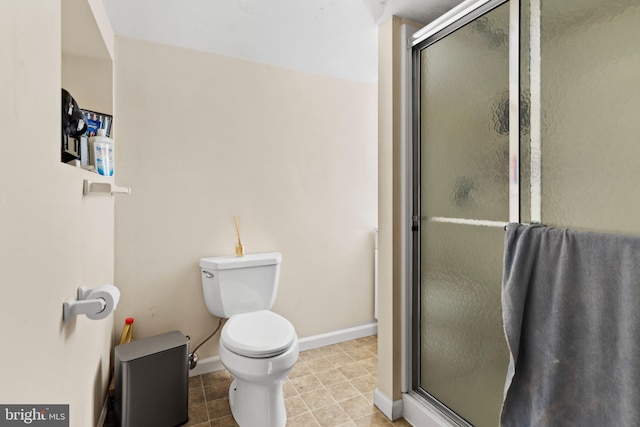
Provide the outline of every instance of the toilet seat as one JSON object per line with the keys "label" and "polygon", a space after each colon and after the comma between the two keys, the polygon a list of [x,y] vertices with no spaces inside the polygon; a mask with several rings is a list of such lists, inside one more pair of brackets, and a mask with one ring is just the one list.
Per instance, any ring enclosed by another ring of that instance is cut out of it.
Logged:
{"label": "toilet seat", "polygon": [[222,330],[221,340],[225,347],[234,353],[251,358],[266,358],[275,356],[283,353],[294,343],[296,336],[294,327],[286,318],[267,310],[245,313],[232,316],[226,323]]}

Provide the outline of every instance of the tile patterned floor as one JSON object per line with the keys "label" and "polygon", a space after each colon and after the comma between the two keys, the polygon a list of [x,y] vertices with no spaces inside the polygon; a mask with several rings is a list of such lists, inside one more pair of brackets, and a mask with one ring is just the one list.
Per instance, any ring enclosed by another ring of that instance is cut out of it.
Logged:
{"label": "tile patterned floor", "polygon": [[[302,352],[298,361],[283,386],[288,418],[287,427],[308,426],[336,427],[411,426],[403,419],[391,423],[373,404],[373,392],[376,386],[377,352],[377,337],[372,336]],[[189,387],[189,422],[186,426],[201,427],[218,427],[237,426],[231,414],[228,399],[228,389],[232,379],[227,371],[218,371],[190,378]]]}

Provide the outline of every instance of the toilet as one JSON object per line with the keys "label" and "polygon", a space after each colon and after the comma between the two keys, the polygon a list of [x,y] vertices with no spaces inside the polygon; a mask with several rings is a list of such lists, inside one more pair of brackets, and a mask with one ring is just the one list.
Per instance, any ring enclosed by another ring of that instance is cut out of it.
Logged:
{"label": "toilet", "polygon": [[246,255],[204,258],[200,260],[203,293],[206,306],[210,313],[218,317],[227,319],[220,336],[219,351],[220,361],[234,378],[229,391],[229,401],[233,416],[240,427],[285,427],[287,420],[282,384],[298,359],[299,352],[298,339],[293,325],[285,318],[270,311],[277,293],[281,260],[281,253],[263,253]]}

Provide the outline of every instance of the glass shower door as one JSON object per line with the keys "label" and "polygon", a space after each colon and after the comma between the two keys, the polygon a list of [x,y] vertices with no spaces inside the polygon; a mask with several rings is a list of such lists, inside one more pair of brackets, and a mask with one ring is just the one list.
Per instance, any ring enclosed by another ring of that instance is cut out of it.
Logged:
{"label": "glass shower door", "polygon": [[504,232],[503,227],[509,220],[509,37],[510,9],[506,1],[446,35],[437,34],[416,47],[414,57],[418,88],[418,126],[416,148],[418,160],[416,183],[420,223],[414,257],[419,265],[414,295],[419,295],[415,328],[419,329],[417,348],[419,369],[415,370],[414,384],[418,384],[418,391],[460,424],[467,422],[478,427],[496,427],[499,423],[499,414],[508,359],[508,353],[503,333],[500,301]]}

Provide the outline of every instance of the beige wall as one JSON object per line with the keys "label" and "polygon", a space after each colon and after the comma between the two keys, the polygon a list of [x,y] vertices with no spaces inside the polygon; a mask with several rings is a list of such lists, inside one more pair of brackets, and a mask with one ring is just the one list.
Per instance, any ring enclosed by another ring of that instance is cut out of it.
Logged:
{"label": "beige wall", "polygon": [[403,258],[403,206],[402,187],[403,177],[406,172],[403,168],[402,129],[405,124],[402,117],[401,50],[405,45],[402,39],[401,30],[403,24],[420,28],[421,24],[393,17],[378,27],[378,139],[379,161],[378,189],[379,235],[379,303],[378,336],[378,391],[391,401],[396,401],[401,398],[402,372],[402,302],[403,270],[405,266]]}
{"label": "beige wall", "polygon": [[[116,171],[118,184],[132,187],[132,194],[116,200],[116,280],[123,293],[116,319],[117,330],[126,316],[136,317],[135,335],[139,338],[177,329],[190,336],[195,344],[207,336],[218,321],[204,307],[198,261],[202,257],[234,254],[235,240],[233,215],[238,215],[246,252],[280,251],[283,255],[279,293],[273,310],[291,320],[301,338],[365,323],[373,319],[373,230],[377,223],[376,86],[337,79],[190,50],[126,38],[116,38]],[[198,351],[200,358],[217,355],[217,337]]]}
{"label": "beige wall", "polygon": [[82,57],[75,55],[68,55],[62,54],[62,87],[68,90],[76,100],[81,108],[102,113],[113,114],[113,66],[111,60]]}
{"label": "beige wall", "polygon": [[0,335],[2,343],[0,354],[0,404],[70,404],[71,427],[95,426],[104,400],[109,371],[109,359],[113,317],[97,321],[81,317],[66,324],[62,323],[62,305],[65,300],[75,298],[78,286],[90,287],[113,282],[113,203],[111,198],[82,198],[82,179],[93,174],[60,163],[61,1],[0,2],[0,54],[4,61],[0,71],[0,79],[3,89],[0,98],[0,127],[2,134],[0,165]]}

